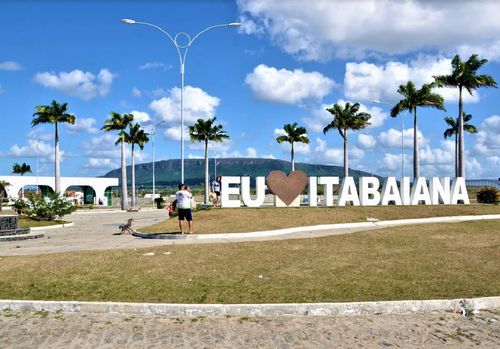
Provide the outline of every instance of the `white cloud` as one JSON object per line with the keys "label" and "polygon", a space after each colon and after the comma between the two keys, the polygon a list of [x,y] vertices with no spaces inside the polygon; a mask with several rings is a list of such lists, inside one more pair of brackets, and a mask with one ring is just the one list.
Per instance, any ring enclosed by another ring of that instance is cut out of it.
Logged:
{"label": "white cloud", "polygon": [[476,142],[474,146],[474,149],[478,154],[488,156],[497,156],[500,152],[500,116],[496,115],[493,115],[482,122],[478,132],[476,136]]}
{"label": "white cloud", "polygon": [[96,124],[96,119],[92,118],[76,118],[75,120],[75,124],[71,124],[65,123],[64,125],[70,134],[80,133],[82,132],[93,133],[97,133],[98,129],[94,127]]}
{"label": "white cloud", "polygon": [[168,70],[173,68],[173,66],[171,65],[167,65],[163,63],[159,62],[148,62],[138,67],[139,70],[144,70],[157,69],[161,68],[164,70]]}
{"label": "white cloud", "polygon": [[[343,148],[337,147],[329,147],[327,141],[320,138],[316,138],[315,143],[314,151],[310,155],[311,160],[315,163],[329,164],[334,165],[343,166],[343,157],[344,155]],[[363,150],[359,148],[352,144],[350,144],[348,148],[349,166],[351,169],[359,160],[363,159],[365,154]]]}
{"label": "white cloud", "polygon": [[[250,34],[267,35],[275,45],[300,60],[326,61],[333,57],[360,57],[380,54],[384,55],[405,54],[423,50],[431,50],[445,52],[454,52],[458,46],[463,50],[469,47],[485,54],[486,58],[499,58],[500,25],[496,17],[500,10],[500,4],[497,0],[469,1],[387,0],[383,1],[375,0],[353,1],[348,0],[284,1],[252,0],[237,0],[242,26],[240,32]],[[457,30],[457,28],[467,28],[467,30]]]}
{"label": "white cloud", "polygon": [[[176,141],[180,141],[181,139],[181,127],[180,125],[178,126],[173,126],[165,129],[163,133],[166,139]],[[187,126],[185,126],[184,129],[184,139],[185,141],[189,141],[190,137],[189,135],[189,131]]]}
{"label": "white cloud", "polygon": [[246,149],[247,155],[247,157],[252,158],[256,158],[257,156],[257,152],[255,148],[249,147]]}
{"label": "white cloud", "polygon": [[37,73],[35,76],[35,81],[45,87],[55,89],[63,92],[69,95],[74,96],[87,101],[99,96],[104,96],[108,94],[112,83],[115,76],[107,69],[101,69],[97,76],[92,73],[79,70],[74,70],[70,72],[62,72],[58,73],[50,72]]}
{"label": "white cloud", "polygon": [[132,96],[136,98],[138,98],[142,97],[142,93],[141,90],[135,87],[132,90]]}
{"label": "white cloud", "polygon": [[[202,89],[186,85],[184,93],[184,119],[185,125],[189,125],[195,122],[199,118],[205,119],[215,117],[215,110],[220,102],[219,98],[211,96],[204,91]],[[169,90],[169,96],[151,102],[149,106],[155,113],[159,119],[172,123],[180,122],[180,89],[176,87]]]}
{"label": "white cloud", "polygon": [[246,84],[249,85],[256,99],[270,102],[290,104],[300,103],[306,100],[320,100],[330,92],[335,85],[334,81],[324,76],[318,72],[305,72],[299,68],[292,71],[285,69],[278,69],[261,64],[254,68],[253,72],[248,74],[245,79]]}
{"label": "white cloud", "polygon": [[4,62],[0,62],[0,70],[9,71],[18,71],[23,69],[23,66],[17,62],[13,61],[6,61]]}
{"label": "white cloud", "polygon": [[[53,160],[54,154],[54,148],[47,143],[42,141],[38,142],[37,140],[32,139],[28,139],[26,145],[22,146],[15,144],[10,147],[8,151],[4,152],[0,152],[0,157],[17,157],[36,158],[37,152],[40,159]],[[37,142],[38,144],[38,150],[37,149]]]}
{"label": "white cloud", "polygon": [[[389,130],[381,132],[378,138],[380,142],[383,147],[391,148],[401,148],[402,131],[391,128]],[[413,148],[414,128],[405,129],[403,139],[405,149],[406,148]],[[429,143],[429,140],[423,136],[422,132],[419,129],[417,135],[419,142],[419,146]]]}
{"label": "white cloud", "polygon": [[[396,92],[400,84],[406,84],[408,80],[412,80],[418,88],[423,84],[433,82],[433,75],[445,75],[451,73],[451,60],[447,58],[426,56],[422,56],[407,63],[391,61],[383,65],[378,65],[371,63],[364,62],[360,63],[347,63],[344,81],[344,94],[349,98],[355,100],[369,101],[378,100],[385,101],[393,105],[403,97]],[[442,95],[446,102],[453,102],[458,101],[458,89],[452,88],[436,88],[434,91]],[[479,95],[477,91],[471,96],[466,90],[463,96],[464,103],[473,103],[479,101]]]}
{"label": "white cloud", "polygon": [[370,134],[366,134],[362,133],[358,135],[357,142],[357,146],[361,148],[367,150],[365,149],[371,150],[372,146],[376,148],[378,137]]}
{"label": "white cloud", "polygon": [[138,110],[134,110],[129,113],[134,116],[134,120],[132,121],[142,124],[148,123],[151,119],[150,115],[146,112],[136,111]]}

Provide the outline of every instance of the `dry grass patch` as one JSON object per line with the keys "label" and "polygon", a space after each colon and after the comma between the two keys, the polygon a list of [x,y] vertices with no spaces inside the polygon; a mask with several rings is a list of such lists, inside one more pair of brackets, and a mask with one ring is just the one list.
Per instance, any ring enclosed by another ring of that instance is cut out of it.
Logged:
{"label": "dry grass patch", "polygon": [[[385,229],[353,234],[312,239],[201,245],[178,245],[147,249],[73,253],[32,256],[2,257],[0,265],[0,299],[23,299],[184,303],[253,303],[358,301],[447,298],[494,296],[500,295],[500,220],[471,222],[456,224],[428,224]],[[154,256],[143,256],[147,252],[155,252]]]}
{"label": "dry grass patch", "polygon": [[[199,211],[194,213],[194,229],[196,233],[232,233],[269,230],[301,226],[308,226],[312,225],[357,222],[366,221],[368,217],[384,220],[389,220],[409,218],[422,218],[436,216],[447,216],[493,214],[500,214],[500,205],[482,205],[475,205],[405,206],[391,206],[355,207],[351,206],[341,207],[320,207],[312,208],[308,207],[292,208],[250,208],[228,209],[215,209]],[[145,233],[175,233],[179,231],[177,219],[173,218],[139,230]]]}

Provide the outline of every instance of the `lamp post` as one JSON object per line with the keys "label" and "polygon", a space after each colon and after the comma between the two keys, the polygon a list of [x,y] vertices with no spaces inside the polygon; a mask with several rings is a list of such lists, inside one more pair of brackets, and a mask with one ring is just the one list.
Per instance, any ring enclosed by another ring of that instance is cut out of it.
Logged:
{"label": "lamp post", "polygon": [[155,194],[155,136],[157,128],[163,123],[167,122],[163,120],[155,124],[151,132],[153,142],[152,143],[152,183],[153,181],[152,188],[152,202],[154,206]]}
{"label": "lamp post", "polygon": [[[222,27],[237,27],[241,25],[241,23],[236,22],[225,24],[219,24],[210,26],[196,34],[193,38],[188,34],[184,32],[179,32],[173,36],[159,26],[150,23],[137,21],[130,19],[121,19],[122,23],[127,24],[140,24],[152,27],[160,31],[167,36],[176,48],[178,54],[180,67],[181,89],[181,182],[184,183],[184,114],[183,116],[184,108],[184,83],[185,63],[187,52],[195,40],[202,34],[211,29]],[[183,44],[178,42],[179,38],[183,38],[188,41]]]}
{"label": "lamp post", "polygon": [[[402,161],[401,170],[401,178],[404,178],[405,174],[405,159],[404,138],[404,133],[405,129],[404,122],[404,118],[407,112],[406,110],[402,115],[401,118],[401,127],[402,131],[401,138],[401,157]],[[385,104],[391,106],[391,104],[390,103],[378,100],[373,100],[373,103],[380,104]]]}

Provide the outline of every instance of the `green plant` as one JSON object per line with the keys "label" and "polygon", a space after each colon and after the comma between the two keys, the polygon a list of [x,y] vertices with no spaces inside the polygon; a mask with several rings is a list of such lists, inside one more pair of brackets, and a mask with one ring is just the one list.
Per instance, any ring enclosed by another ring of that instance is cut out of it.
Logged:
{"label": "green plant", "polygon": [[13,206],[19,214],[22,213],[29,218],[40,221],[49,221],[54,220],[57,216],[61,218],[65,215],[69,214],[77,209],[73,204],[60,197],[56,193],[49,194],[48,198],[32,193],[31,193],[26,196],[27,200],[19,199],[14,202]]}
{"label": "green plant", "polygon": [[500,193],[495,187],[489,186],[485,186],[487,187],[483,187],[478,191],[477,196],[477,201],[480,203],[491,203],[495,204],[499,202],[500,200]]}

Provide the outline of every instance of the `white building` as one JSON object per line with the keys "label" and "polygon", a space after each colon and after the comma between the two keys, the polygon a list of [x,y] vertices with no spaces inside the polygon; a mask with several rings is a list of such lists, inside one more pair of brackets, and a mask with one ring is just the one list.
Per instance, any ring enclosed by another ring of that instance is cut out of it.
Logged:
{"label": "white building", "polygon": [[[60,180],[62,193],[71,187],[80,187],[83,193],[92,197],[93,204],[102,203],[104,206],[107,202],[106,191],[119,184],[118,178],[104,178],[82,177],[61,177]],[[43,193],[44,189],[50,189],[53,193],[55,182],[54,177],[36,176],[0,176],[0,181],[5,181],[11,184],[6,187],[7,197],[18,198],[21,188],[32,187],[38,187]]]}

